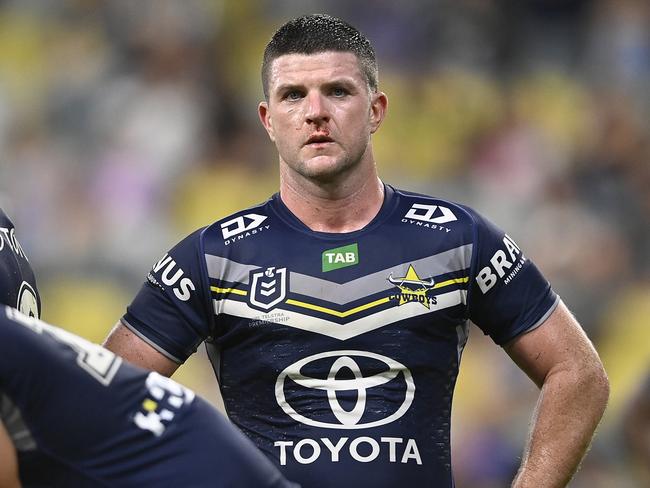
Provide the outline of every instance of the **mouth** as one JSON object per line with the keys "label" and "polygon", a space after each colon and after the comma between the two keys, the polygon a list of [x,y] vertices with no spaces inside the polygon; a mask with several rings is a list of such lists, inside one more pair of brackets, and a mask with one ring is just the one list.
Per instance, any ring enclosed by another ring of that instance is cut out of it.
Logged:
{"label": "mouth", "polygon": [[334,142],[334,139],[323,133],[315,133],[310,136],[304,145],[312,146],[325,145],[325,144]]}

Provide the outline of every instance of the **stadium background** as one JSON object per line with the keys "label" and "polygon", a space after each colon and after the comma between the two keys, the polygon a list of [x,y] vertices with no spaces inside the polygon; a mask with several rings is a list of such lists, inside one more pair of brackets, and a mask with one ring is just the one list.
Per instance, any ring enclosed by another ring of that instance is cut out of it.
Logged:
{"label": "stadium background", "polygon": [[[650,371],[650,6],[646,0],[561,1],[455,0],[416,1],[142,0],[7,0],[0,2],[0,204],[14,220],[37,275],[43,298],[43,318],[99,342],[119,317],[153,263],[176,241],[196,228],[230,212],[263,201],[277,186],[276,155],[255,115],[260,96],[259,67],[263,47],[274,30],[287,19],[303,13],[325,12],[344,17],[374,41],[380,63],[380,86],[389,96],[388,118],[374,140],[381,176],[397,186],[469,203],[505,228],[539,266],[571,307],[602,354],[612,385],[611,402],[593,448],[572,487],[642,487],[643,468],[630,451],[623,429],[628,403]],[[454,463],[458,487],[505,487],[516,468],[536,394],[535,388],[502,352],[474,327],[465,353],[455,400],[453,431]],[[218,404],[218,394],[203,349],[174,376]]]}

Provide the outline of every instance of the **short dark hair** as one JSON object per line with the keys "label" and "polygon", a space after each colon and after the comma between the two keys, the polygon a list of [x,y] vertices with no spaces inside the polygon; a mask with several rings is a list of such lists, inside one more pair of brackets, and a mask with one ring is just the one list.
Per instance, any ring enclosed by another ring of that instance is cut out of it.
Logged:
{"label": "short dark hair", "polygon": [[269,70],[274,59],[286,54],[310,54],[331,51],[350,52],[356,55],[363,73],[371,90],[376,91],[378,84],[378,68],[375,52],[369,40],[354,27],[342,20],[326,14],[310,14],[293,19],[286,23],[277,30],[265,48],[261,72],[264,95],[268,99]]}

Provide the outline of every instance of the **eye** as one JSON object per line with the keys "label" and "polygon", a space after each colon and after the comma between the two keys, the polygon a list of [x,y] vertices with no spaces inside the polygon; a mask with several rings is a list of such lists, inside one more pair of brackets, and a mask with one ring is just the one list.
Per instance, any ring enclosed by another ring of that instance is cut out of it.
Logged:
{"label": "eye", "polygon": [[333,87],[331,91],[332,96],[337,97],[344,97],[348,92],[344,88],[340,87]]}
{"label": "eye", "polygon": [[284,99],[292,101],[298,100],[302,97],[302,93],[296,90],[292,90],[287,92],[286,92],[284,96]]}

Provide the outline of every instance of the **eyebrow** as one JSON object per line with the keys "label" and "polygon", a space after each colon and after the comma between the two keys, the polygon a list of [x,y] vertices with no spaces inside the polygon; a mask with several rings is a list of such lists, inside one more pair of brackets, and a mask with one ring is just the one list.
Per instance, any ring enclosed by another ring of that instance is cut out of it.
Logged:
{"label": "eyebrow", "polygon": [[[355,84],[353,79],[349,77],[340,77],[322,84],[322,87],[326,88],[330,88],[340,86],[352,89],[356,88],[356,84]],[[283,83],[274,90],[277,94],[291,90],[300,89],[305,89],[305,83]]]}
{"label": "eyebrow", "polygon": [[304,84],[285,83],[278,86],[274,91],[277,92],[282,92],[294,89],[300,89],[304,88]]}

